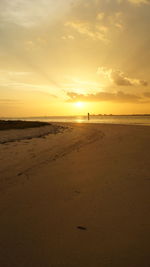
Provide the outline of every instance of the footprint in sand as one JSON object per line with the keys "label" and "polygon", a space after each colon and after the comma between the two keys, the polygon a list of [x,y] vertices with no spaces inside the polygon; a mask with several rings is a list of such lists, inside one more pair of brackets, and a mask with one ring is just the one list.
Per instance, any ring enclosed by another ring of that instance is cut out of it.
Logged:
{"label": "footprint in sand", "polygon": [[82,192],[76,190],[75,192],[74,190],[74,193],[79,194]]}
{"label": "footprint in sand", "polygon": [[87,228],[83,226],[77,226],[77,229],[85,231],[87,230]]}

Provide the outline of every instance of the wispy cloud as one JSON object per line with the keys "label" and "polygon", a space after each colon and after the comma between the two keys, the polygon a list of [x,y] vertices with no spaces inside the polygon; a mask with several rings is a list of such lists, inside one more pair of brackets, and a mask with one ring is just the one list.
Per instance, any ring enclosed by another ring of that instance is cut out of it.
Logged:
{"label": "wispy cloud", "polygon": [[82,35],[84,35],[94,40],[100,40],[106,42],[108,41],[106,37],[107,27],[101,26],[96,25],[94,28],[93,28],[91,24],[87,22],[77,21],[69,21],[71,22],[67,22],[66,21],[65,26],[69,26],[70,27]]}
{"label": "wispy cloud", "polygon": [[14,77],[12,78],[16,77],[19,77],[28,76],[32,74],[31,72],[19,71],[4,70],[0,70],[0,76],[3,77],[8,77],[6,78],[11,77],[9,78]]}
{"label": "wispy cloud", "polygon": [[112,30],[114,31],[118,31],[123,30],[123,26],[122,13],[120,12],[114,12],[111,14],[104,12],[98,12],[96,8],[95,8],[92,19],[91,20],[87,19],[82,19],[77,16],[76,14],[76,18],[72,20],[66,21],[65,26],[70,28],[71,32],[73,30],[83,36],[93,40],[99,40],[104,42],[105,43],[109,43],[110,41],[110,37]]}
{"label": "wispy cloud", "polygon": [[10,22],[26,27],[31,27],[37,25],[39,25],[43,20],[43,22],[47,20],[51,21],[55,19],[55,18],[59,18],[59,15],[66,11],[70,5],[71,1],[72,0],[68,0],[66,4],[66,0],[54,0],[56,1],[50,0],[36,0],[36,4],[35,1],[25,0],[17,0],[9,1],[1,0],[0,6],[0,10],[3,10],[0,13],[1,20],[4,22]]}
{"label": "wispy cloud", "polygon": [[21,101],[17,99],[0,99],[0,105],[12,105],[21,104]]}
{"label": "wispy cloud", "polygon": [[79,94],[72,92],[68,93],[69,100],[67,101],[76,102],[80,101],[91,102],[107,102],[105,101],[114,102],[128,103],[131,102],[137,102],[141,100],[141,97],[133,94],[126,94],[120,91],[119,91],[115,93],[104,92],[100,92],[96,94],[89,94],[87,95]]}
{"label": "wispy cloud", "polygon": [[127,0],[131,3],[137,5],[146,4],[150,4],[150,1],[148,0]]}

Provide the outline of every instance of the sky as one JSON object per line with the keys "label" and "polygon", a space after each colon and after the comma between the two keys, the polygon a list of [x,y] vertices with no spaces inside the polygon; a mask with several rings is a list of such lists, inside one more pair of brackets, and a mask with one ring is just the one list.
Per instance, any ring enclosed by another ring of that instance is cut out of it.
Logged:
{"label": "sky", "polygon": [[150,0],[30,0],[0,0],[0,117],[28,116],[73,115],[85,114],[89,112],[93,114],[125,114],[150,113],[150,79],[149,75],[150,65],[150,36],[149,32],[150,20]]}

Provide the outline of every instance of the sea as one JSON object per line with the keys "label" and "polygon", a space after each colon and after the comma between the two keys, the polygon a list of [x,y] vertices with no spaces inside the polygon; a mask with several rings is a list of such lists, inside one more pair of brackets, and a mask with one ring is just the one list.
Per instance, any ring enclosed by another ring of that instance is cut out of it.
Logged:
{"label": "sea", "polygon": [[2,120],[15,120],[34,121],[53,122],[61,122],[84,123],[92,123],[111,124],[117,124],[136,125],[145,125],[150,126],[150,114],[148,115],[90,115],[90,117],[89,121],[87,116],[51,116],[31,117],[25,117],[5,118],[7,117],[0,118]]}

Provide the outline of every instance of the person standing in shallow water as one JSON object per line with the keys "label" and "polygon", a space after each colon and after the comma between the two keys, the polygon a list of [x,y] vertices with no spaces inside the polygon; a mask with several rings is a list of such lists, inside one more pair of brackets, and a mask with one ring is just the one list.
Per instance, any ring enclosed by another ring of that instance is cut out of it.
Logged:
{"label": "person standing in shallow water", "polygon": [[90,113],[88,113],[88,120],[90,120]]}

